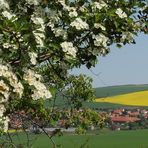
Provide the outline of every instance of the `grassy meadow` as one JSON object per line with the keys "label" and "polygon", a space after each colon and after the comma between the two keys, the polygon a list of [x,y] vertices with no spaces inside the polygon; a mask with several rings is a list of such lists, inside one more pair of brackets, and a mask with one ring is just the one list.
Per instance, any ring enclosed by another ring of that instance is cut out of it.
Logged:
{"label": "grassy meadow", "polygon": [[[58,146],[58,148],[112,148],[148,148],[148,129],[143,129],[145,130],[139,130],[117,131],[111,131],[107,130],[95,131],[95,133],[89,133],[85,135],[65,134],[63,136],[59,137],[55,137],[53,138],[56,143]],[[126,85],[124,86],[114,86],[105,88],[96,88],[95,90],[96,96],[97,98],[95,102],[88,102],[84,104],[84,106],[92,108],[116,108],[124,106],[147,106],[148,108],[148,85]],[[20,143],[24,146],[28,147],[27,146],[27,137],[33,145],[31,148],[53,148],[52,143],[50,139],[44,134],[36,134],[30,133],[27,135],[23,133],[21,131],[17,133],[13,132],[10,133],[15,144]],[[60,96],[59,98],[57,98],[55,102],[56,106],[63,107],[67,105],[68,106]],[[3,141],[2,137],[1,136],[0,139],[0,145]],[[46,102],[46,105],[48,105],[48,102]]]}
{"label": "grassy meadow", "polygon": [[[94,135],[95,134],[89,135],[74,135],[70,134],[70,135],[65,134],[64,136],[58,137],[54,137],[53,139],[60,148],[104,148],[148,148],[148,130],[135,130],[133,131],[109,131],[103,132],[99,131]],[[33,143],[33,147],[31,148],[52,148],[52,144],[50,140],[47,136],[42,134],[36,135],[31,135],[30,133],[31,143]],[[18,140],[17,136],[13,136],[13,139],[15,143],[19,143],[18,142],[25,146],[26,145],[25,141],[27,137],[26,138],[25,134],[20,133],[19,138]]]}

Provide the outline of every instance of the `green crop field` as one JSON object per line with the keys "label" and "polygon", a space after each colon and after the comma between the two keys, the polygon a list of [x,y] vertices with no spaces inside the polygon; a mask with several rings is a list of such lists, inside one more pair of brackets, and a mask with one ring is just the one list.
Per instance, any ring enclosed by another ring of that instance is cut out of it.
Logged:
{"label": "green crop field", "polygon": [[118,95],[127,94],[129,93],[143,91],[148,90],[148,84],[141,84],[143,85],[137,84],[139,85],[125,85],[115,86],[111,86],[105,87],[95,88],[95,94],[97,98],[102,97],[109,97]]}
{"label": "green crop field", "polygon": [[[134,131],[112,131],[103,133],[99,133],[96,135],[66,135],[59,137],[57,137],[53,138],[60,148],[82,148],[83,145],[83,148],[148,148],[148,130],[136,130]],[[45,135],[42,134],[37,136],[36,140],[33,140],[33,148],[52,148],[52,146],[51,142],[46,135]],[[21,134],[19,141],[24,145],[25,145],[25,136]],[[16,143],[16,139],[14,137],[15,141]],[[33,135],[31,138],[33,139]]]}

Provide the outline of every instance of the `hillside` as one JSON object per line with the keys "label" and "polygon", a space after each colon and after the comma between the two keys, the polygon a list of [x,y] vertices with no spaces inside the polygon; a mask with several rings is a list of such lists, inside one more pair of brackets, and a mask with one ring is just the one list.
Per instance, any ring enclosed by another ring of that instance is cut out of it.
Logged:
{"label": "hillside", "polygon": [[95,94],[97,98],[108,97],[119,95],[131,93],[136,92],[148,90],[148,84],[143,84],[141,85],[127,85],[111,86],[105,87],[95,88]]}
{"label": "hillside", "polygon": [[[148,90],[148,84],[144,84],[142,85],[129,85],[113,86],[105,87],[95,88],[95,92],[96,98],[102,98],[115,96],[120,95],[128,94],[132,93],[137,92]],[[86,102],[83,104],[85,107],[96,108],[117,108],[123,106],[123,105],[113,102],[105,102],[102,101],[98,102]],[[55,106],[62,107],[69,107],[69,104],[68,104],[66,99],[64,99],[60,96],[58,96],[55,102]],[[54,102],[52,100],[51,102],[47,101],[45,102],[46,106],[53,106]]]}

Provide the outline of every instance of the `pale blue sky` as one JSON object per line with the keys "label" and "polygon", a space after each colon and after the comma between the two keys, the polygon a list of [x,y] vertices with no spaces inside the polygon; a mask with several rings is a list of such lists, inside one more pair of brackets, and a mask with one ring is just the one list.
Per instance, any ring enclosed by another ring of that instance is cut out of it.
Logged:
{"label": "pale blue sky", "polygon": [[95,68],[93,68],[90,70],[84,67],[81,67],[81,69],[74,69],[73,72],[75,74],[83,73],[93,78],[93,87],[100,87],[116,85],[133,84],[148,84],[148,35],[144,35],[142,34],[138,36],[140,37],[136,37],[136,44],[128,45],[125,46],[121,48],[120,49],[113,46],[111,48],[111,52],[105,57],[99,57],[99,61]]}

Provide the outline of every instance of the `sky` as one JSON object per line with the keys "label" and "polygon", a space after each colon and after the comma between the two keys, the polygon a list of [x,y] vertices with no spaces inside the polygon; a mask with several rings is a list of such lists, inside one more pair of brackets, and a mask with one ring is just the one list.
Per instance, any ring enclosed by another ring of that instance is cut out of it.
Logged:
{"label": "sky", "polygon": [[94,67],[96,68],[92,68],[89,70],[83,66],[79,69],[73,69],[72,73],[77,75],[81,73],[85,74],[93,78],[93,87],[102,87],[118,85],[133,84],[148,84],[148,35],[147,35],[142,34],[137,37],[136,38],[136,44],[128,45],[126,45],[121,48],[120,49],[114,46],[111,46],[111,50],[109,54],[107,56],[98,58],[98,64]]}

